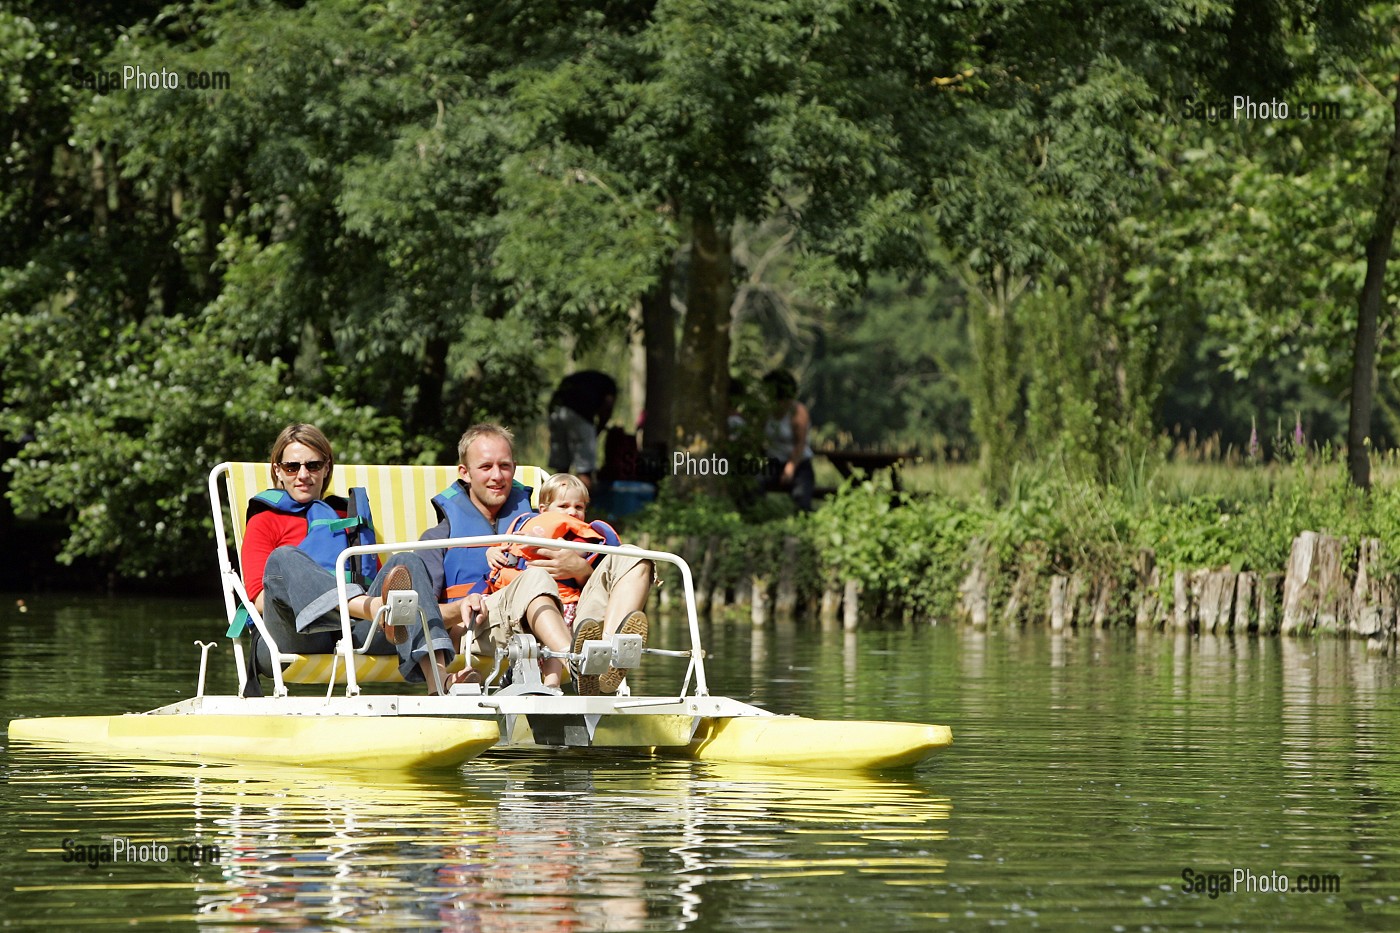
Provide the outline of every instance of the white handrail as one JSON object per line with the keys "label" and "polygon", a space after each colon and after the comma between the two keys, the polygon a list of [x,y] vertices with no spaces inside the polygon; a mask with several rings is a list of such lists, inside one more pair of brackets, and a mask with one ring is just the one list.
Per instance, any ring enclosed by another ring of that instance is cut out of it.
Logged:
{"label": "white handrail", "polygon": [[348,662],[346,696],[357,696],[360,690],[355,680],[353,659],[349,653],[352,649],[351,623],[349,614],[346,569],[348,558],[363,554],[444,549],[451,547],[485,547],[502,544],[519,544],[572,550],[590,553],[615,554],[675,564],[681,571],[692,651],[691,666],[695,673],[695,696],[708,696],[692,573],[686,561],[677,555],[666,552],[647,550],[628,545],[614,546],[512,534],[463,537],[356,546],[345,549],[337,556],[335,573],[341,618],[342,635],[341,646]]}

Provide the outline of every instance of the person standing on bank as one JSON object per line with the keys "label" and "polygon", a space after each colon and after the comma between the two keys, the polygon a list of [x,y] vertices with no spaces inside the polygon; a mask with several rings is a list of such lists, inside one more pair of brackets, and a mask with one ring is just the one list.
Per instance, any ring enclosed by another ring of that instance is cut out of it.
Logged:
{"label": "person standing on bank", "polygon": [[767,490],[790,490],[793,501],[800,510],[810,512],[815,489],[813,453],[809,443],[810,415],[805,405],[797,399],[797,380],[788,370],[778,369],[768,373],[762,380],[773,407],[764,429],[767,455],[770,469],[764,485]]}
{"label": "person standing on bank", "polygon": [[548,466],[551,473],[572,473],[580,477],[588,488],[592,488],[598,468],[598,432],[610,420],[618,391],[614,378],[595,370],[583,370],[564,377],[549,400],[549,425],[550,447]]}

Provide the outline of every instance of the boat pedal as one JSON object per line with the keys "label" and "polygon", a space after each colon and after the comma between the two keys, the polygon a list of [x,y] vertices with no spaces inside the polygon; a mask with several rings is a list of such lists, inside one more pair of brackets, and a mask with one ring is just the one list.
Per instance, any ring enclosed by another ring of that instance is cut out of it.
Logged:
{"label": "boat pedal", "polygon": [[644,644],[642,634],[615,634],[611,636],[613,643],[613,655],[611,661],[611,666],[626,669],[636,668],[640,665]]}
{"label": "boat pedal", "polygon": [[413,590],[393,590],[386,595],[386,605],[389,611],[388,625],[407,628],[419,623],[418,593]]}
{"label": "boat pedal", "polygon": [[612,664],[613,653],[613,646],[606,640],[587,640],[582,647],[582,660],[579,667],[579,674],[587,676],[600,676],[606,672]]}

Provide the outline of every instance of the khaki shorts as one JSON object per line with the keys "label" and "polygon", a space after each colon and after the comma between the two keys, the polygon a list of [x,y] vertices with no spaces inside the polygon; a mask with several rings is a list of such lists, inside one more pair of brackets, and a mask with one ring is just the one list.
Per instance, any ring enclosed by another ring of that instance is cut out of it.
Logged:
{"label": "khaki shorts", "polygon": [[553,579],[545,570],[538,568],[528,568],[521,573],[504,588],[483,598],[488,617],[488,630],[479,632],[479,636],[486,639],[499,648],[504,648],[511,636],[522,632],[526,609],[533,600],[542,595],[550,597],[557,606],[561,606],[558,588]]}
{"label": "khaki shorts", "polygon": [[608,553],[595,568],[582,590],[575,614],[575,621],[590,619],[602,621],[605,617],[609,596],[617,582],[641,562],[651,566],[648,559]]}

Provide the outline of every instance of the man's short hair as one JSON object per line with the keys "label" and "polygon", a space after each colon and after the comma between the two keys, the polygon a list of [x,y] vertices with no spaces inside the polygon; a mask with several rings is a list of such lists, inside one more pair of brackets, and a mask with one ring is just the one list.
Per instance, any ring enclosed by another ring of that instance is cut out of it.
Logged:
{"label": "man's short hair", "polygon": [[514,437],[512,432],[506,427],[493,423],[477,423],[468,428],[466,432],[460,438],[458,446],[459,464],[466,465],[468,450],[471,444],[477,439],[483,437],[498,437],[506,441],[510,447],[512,456],[514,456],[513,441]]}

